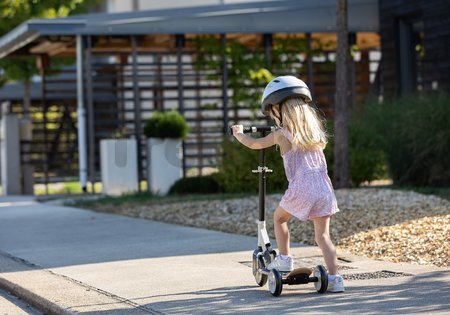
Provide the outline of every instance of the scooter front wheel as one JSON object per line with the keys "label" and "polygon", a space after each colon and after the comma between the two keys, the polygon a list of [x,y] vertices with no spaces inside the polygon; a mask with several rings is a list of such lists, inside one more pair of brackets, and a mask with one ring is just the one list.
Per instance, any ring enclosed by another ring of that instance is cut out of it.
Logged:
{"label": "scooter front wheel", "polygon": [[270,272],[268,279],[269,283],[269,290],[272,295],[276,297],[280,295],[282,291],[282,286],[283,286],[281,273],[277,270],[273,268]]}
{"label": "scooter front wheel", "polygon": [[328,274],[324,267],[322,265],[318,265],[314,270],[314,276],[318,278],[318,281],[314,283],[315,289],[316,289],[318,293],[325,293],[328,287]]}
{"label": "scooter front wheel", "polygon": [[264,261],[262,256],[258,250],[255,250],[253,253],[252,265],[252,269],[255,280],[258,285],[262,287],[266,284],[268,279],[267,275],[263,274],[264,273],[259,272],[260,269],[265,268]]}

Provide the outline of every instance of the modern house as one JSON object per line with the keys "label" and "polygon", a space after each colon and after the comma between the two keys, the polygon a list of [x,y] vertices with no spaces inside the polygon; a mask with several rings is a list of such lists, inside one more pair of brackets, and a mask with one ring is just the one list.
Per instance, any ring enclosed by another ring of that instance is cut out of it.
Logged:
{"label": "modern house", "polygon": [[[194,168],[201,172],[206,167],[215,166],[219,143],[227,126],[233,122],[263,121],[263,117],[255,111],[255,97],[265,83],[249,77],[248,72],[267,68],[274,74],[291,73],[301,77],[311,86],[318,105],[329,116],[333,116],[336,2],[332,0],[300,1],[289,0],[269,1],[193,1],[188,6],[182,1],[171,1],[171,8],[161,8],[161,2],[109,0],[104,4],[105,13],[90,14],[50,20],[29,20],[0,39],[0,58],[18,58],[29,56],[36,58],[40,69],[40,78],[33,86],[39,90],[32,93],[32,117],[42,117],[34,122],[31,161],[37,171],[37,181],[45,183],[81,177],[93,182],[99,180],[98,142],[122,126],[128,127],[138,141],[139,157],[145,153],[142,126],[155,110],[177,109],[187,118],[192,132],[183,144],[185,173]],[[355,106],[370,94],[407,94],[416,90],[449,89],[448,69],[449,25],[449,8],[445,1],[400,1],[348,0],[349,38],[353,51],[349,76],[351,84],[349,106]],[[19,89],[7,86],[0,90],[0,101],[4,112],[22,112]],[[61,57],[76,58],[75,66],[60,68],[54,61]],[[139,162],[139,178],[144,179],[146,165]],[[254,96],[239,98],[244,90]],[[240,82],[239,69],[246,70]],[[245,57],[241,59],[233,51],[239,51]]]}

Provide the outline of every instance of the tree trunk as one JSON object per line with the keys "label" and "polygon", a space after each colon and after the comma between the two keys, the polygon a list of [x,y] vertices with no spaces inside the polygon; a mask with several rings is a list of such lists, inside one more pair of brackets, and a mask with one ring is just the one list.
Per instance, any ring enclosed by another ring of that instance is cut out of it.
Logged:
{"label": "tree trunk", "polygon": [[348,52],[348,39],[347,16],[347,0],[337,0],[337,45],[336,68],[336,88],[335,101],[334,124],[335,137],[334,156],[334,184],[336,188],[341,188],[348,187],[349,182],[348,143],[348,123],[347,112],[348,90],[347,70]]}

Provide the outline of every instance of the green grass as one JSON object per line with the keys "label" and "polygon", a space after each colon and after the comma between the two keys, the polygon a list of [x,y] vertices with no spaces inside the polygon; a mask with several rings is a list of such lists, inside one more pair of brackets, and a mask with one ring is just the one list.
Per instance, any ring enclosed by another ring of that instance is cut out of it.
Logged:
{"label": "green grass", "polygon": [[[55,195],[76,194],[83,194],[80,182],[76,181],[67,181],[69,182],[48,183],[48,195]],[[44,184],[35,184],[34,189],[34,194],[38,196],[47,195],[46,188]],[[102,193],[102,182],[95,182],[95,193]],[[147,182],[142,180],[140,184],[142,192],[147,190]],[[90,182],[87,182],[87,192],[92,194],[92,186]]]}
{"label": "green grass", "polygon": [[[82,189],[80,183],[77,181],[72,181],[68,182],[50,183],[49,182],[47,190],[44,184],[34,184],[34,194],[38,196],[45,195],[54,195],[77,194],[83,194]],[[101,192],[102,187],[101,183],[95,183],[95,189],[96,193]],[[92,192],[90,183],[89,182],[87,188],[89,193]]]}
{"label": "green grass", "polygon": [[[93,200],[76,200],[72,201],[67,204],[72,206],[89,208],[102,205],[121,205],[127,203],[142,203],[151,204],[174,203],[178,203],[192,201],[215,200],[223,200],[237,198],[242,198],[254,196],[258,194],[250,193],[230,193],[208,194],[173,195],[167,196],[159,196],[151,194],[147,192],[142,192],[140,193],[128,194],[120,196],[106,196]],[[372,188],[382,188],[406,191],[413,191],[424,194],[437,196],[445,199],[450,200],[450,187],[437,188],[433,187],[410,187],[394,185],[387,185],[385,186],[377,186]]]}
{"label": "green grass", "polygon": [[179,195],[167,196],[159,196],[151,194],[147,192],[141,192],[143,193],[128,194],[116,197],[110,196],[101,197],[94,200],[78,200],[68,203],[68,205],[79,207],[94,207],[98,205],[121,205],[127,203],[148,203],[152,204],[171,203],[177,203],[191,201],[214,200],[223,200],[237,198],[241,198],[253,196],[257,196],[257,194],[243,193],[236,193],[202,194]]}

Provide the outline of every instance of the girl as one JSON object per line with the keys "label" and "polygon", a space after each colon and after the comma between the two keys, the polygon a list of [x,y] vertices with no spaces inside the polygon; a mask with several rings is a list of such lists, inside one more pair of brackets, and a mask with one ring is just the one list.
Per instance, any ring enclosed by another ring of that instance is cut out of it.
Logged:
{"label": "girl", "polygon": [[262,102],[262,111],[264,115],[269,115],[276,123],[279,128],[265,137],[257,139],[243,134],[243,125],[232,125],[233,134],[239,142],[252,149],[262,149],[275,145],[279,146],[283,160],[286,175],[289,185],[279,205],[274,214],[274,230],[280,254],[268,265],[268,269],[277,269],[281,271],[293,271],[293,260],[289,249],[290,237],[287,221],[293,216],[303,221],[311,220],[314,224],[315,240],[321,250],[329,272],[329,281],[328,290],[332,292],[344,292],[343,278],[338,274],[337,265],[337,255],[329,234],[330,216],[339,211],[332,185],[327,173],[327,167],[323,150],[327,143],[326,135],[323,125],[312,105],[311,93],[304,82],[292,76],[281,76],[272,80],[264,90]]}

